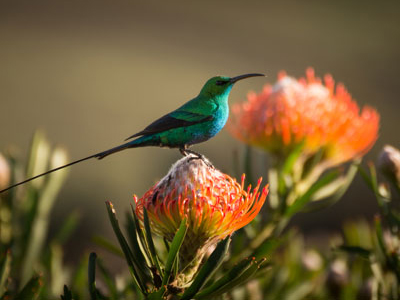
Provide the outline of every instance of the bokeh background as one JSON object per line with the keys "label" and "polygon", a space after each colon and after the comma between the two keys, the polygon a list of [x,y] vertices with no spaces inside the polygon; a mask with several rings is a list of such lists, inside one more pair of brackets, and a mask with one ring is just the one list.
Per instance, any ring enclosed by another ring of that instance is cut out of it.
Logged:
{"label": "bokeh background", "polygon": [[[400,5],[397,1],[192,1],[32,1],[0,1],[0,149],[16,151],[24,160],[35,128],[43,129],[52,143],[64,145],[73,160],[116,146],[125,138],[142,129],[152,121],[194,97],[208,78],[220,74],[231,76],[252,72],[264,72],[268,77],[239,82],[231,92],[230,103],[244,101],[249,90],[260,91],[265,83],[274,83],[278,71],[283,69],[293,76],[300,77],[308,66],[313,66],[319,76],[330,72],[337,81],[343,82],[361,107],[366,104],[376,107],[381,115],[380,138],[364,160],[375,160],[382,146],[387,143],[399,147],[399,129]],[[177,150],[146,148],[122,152],[101,161],[92,160],[72,167],[53,215],[52,228],[56,227],[66,215],[77,209],[82,214],[81,226],[70,244],[70,256],[94,247],[89,238],[94,234],[111,235],[104,200],[113,201],[121,217],[129,207],[134,193],[140,195],[167,172],[170,165],[181,156]],[[293,224],[311,236],[337,231],[346,220],[371,217],[375,210],[373,197],[358,177],[343,199],[334,206],[319,212],[299,215]],[[217,167],[232,173],[234,152],[242,153],[244,147],[225,130],[213,139],[193,148],[211,159]],[[265,175],[265,161],[261,153],[255,152],[255,175]]]}

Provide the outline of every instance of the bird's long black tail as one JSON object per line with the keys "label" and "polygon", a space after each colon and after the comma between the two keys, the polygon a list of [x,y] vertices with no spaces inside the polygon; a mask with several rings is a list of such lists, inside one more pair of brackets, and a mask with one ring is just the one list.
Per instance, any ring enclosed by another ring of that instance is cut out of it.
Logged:
{"label": "bird's long black tail", "polygon": [[[102,152],[83,158],[72,162],[67,164],[50,170],[43,173],[27,179],[23,181],[14,184],[4,189],[0,190],[0,194],[8,190],[13,188],[31,181],[38,178],[54,172],[65,168],[84,161],[88,160],[92,158],[96,158],[101,159],[109,155],[123,150],[127,148],[132,147],[127,144],[123,144],[123,145],[118,146]],[[133,147],[137,147],[135,144]]]}

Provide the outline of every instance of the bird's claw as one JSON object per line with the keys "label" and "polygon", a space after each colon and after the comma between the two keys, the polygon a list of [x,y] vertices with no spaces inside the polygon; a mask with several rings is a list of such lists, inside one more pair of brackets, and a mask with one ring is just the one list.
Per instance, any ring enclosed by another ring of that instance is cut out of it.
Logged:
{"label": "bird's claw", "polygon": [[192,150],[186,149],[180,149],[181,154],[185,156],[187,156],[190,154],[195,155],[191,157],[190,156],[189,161],[195,159],[200,159],[209,167],[214,169],[215,168],[211,162],[203,155],[199,153]]}

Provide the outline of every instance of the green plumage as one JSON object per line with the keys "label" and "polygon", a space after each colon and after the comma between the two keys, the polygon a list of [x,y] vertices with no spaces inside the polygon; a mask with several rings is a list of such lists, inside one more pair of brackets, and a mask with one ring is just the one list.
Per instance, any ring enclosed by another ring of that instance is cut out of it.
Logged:
{"label": "green plumage", "polygon": [[134,140],[106,151],[99,153],[96,157],[100,159],[113,153],[129,148],[133,148],[147,146],[156,146],[174,148],[178,148],[184,153],[187,148],[194,144],[206,141],[217,134],[225,125],[229,114],[228,97],[234,83],[242,79],[257,76],[264,76],[261,74],[247,74],[231,78],[223,76],[214,77],[208,80],[201,90],[198,96],[189,101],[177,109],[165,115],[152,123],[143,130],[135,134],[127,139],[136,138]]}

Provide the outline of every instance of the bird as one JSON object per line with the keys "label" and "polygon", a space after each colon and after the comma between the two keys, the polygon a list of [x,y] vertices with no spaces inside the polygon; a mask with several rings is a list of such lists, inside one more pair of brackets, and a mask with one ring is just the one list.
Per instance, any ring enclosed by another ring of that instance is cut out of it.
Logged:
{"label": "bird", "polygon": [[128,137],[123,144],[112,148],[77,160],[45,172],[14,184],[0,191],[2,193],[10,189],[51,173],[73,165],[93,158],[102,159],[112,154],[126,149],[149,146],[155,146],[173,148],[178,148],[182,155],[186,155],[193,154],[200,158],[204,157],[200,154],[188,148],[192,145],[206,141],[214,136],[223,128],[227,121],[229,114],[228,98],[234,84],[243,79],[266,75],[259,73],[251,73],[233,77],[221,76],[216,76],[209,79],[204,85],[197,96],[176,109],[156,120],[142,130]]}

